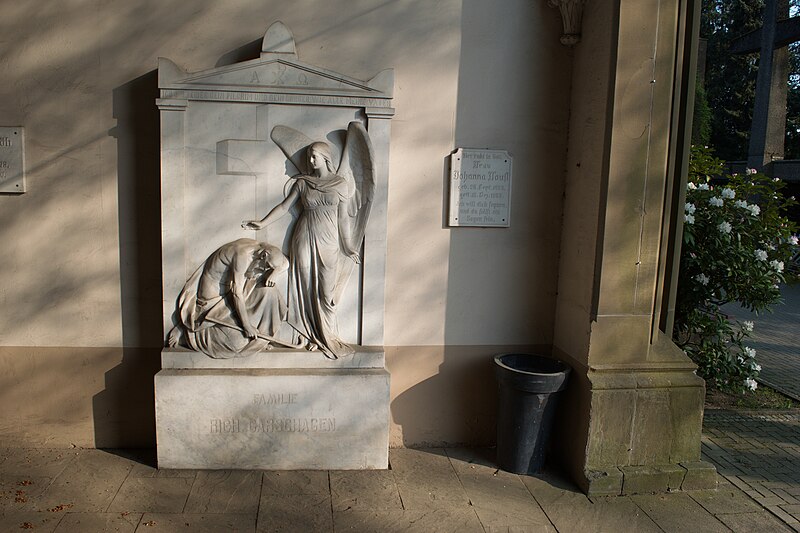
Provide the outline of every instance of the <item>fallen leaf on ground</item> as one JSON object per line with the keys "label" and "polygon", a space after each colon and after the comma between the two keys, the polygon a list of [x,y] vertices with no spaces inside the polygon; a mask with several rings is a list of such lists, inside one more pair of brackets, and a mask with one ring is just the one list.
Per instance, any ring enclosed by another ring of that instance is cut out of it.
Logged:
{"label": "fallen leaf on ground", "polygon": [[47,510],[50,512],[60,512],[73,506],[72,504],[61,504],[56,506],[53,508]]}

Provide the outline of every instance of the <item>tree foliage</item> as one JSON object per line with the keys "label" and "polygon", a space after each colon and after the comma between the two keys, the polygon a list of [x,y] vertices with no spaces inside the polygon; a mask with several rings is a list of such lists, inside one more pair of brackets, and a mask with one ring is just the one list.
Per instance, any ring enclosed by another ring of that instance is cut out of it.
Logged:
{"label": "tree foliage", "polygon": [[786,269],[792,256],[799,251],[795,225],[785,217],[786,209],[795,203],[794,198],[786,198],[782,193],[784,183],[751,170],[745,174],[729,176],[725,185],[711,184],[712,177],[723,175],[723,164],[707,147],[693,146],[691,154],[680,271],[679,276],[674,339],[698,365],[698,373],[718,389],[739,390],[755,387],[755,378],[760,368],[756,362],[754,350],[745,344],[753,325],[730,320],[721,306],[734,301],[753,311],[762,312],[780,301],[779,284],[785,281]]}
{"label": "tree foliage", "polygon": [[[718,156],[726,160],[746,160],[755,96],[755,89],[759,53],[735,55],[728,50],[732,41],[745,33],[758,29],[762,24],[764,0],[702,0],[702,10],[700,36],[707,39],[705,86],[707,101],[712,113],[709,144],[714,147]],[[800,44],[790,45],[789,85],[787,109],[786,159],[800,158]],[[800,6],[800,0],[789,0],[790,12],[796,15]]]}

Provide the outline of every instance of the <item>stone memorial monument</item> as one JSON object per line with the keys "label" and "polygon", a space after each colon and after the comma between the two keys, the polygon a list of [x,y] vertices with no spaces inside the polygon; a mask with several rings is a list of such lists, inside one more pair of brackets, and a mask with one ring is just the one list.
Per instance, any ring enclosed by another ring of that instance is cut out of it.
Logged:
{"label": "stone memorial monument", "polygon": [[266,30],[260,58],[189,74],[162,57],[159,64],[162,160],[162,247],[165,345],[161,371],[155,376],[158,467],[176,468],[351,469],[388,467],[389,377],[384,365],[383,335],[387,184],[393,72],[387,69],[366,82],[298,61],[292,33],[279,21]]}

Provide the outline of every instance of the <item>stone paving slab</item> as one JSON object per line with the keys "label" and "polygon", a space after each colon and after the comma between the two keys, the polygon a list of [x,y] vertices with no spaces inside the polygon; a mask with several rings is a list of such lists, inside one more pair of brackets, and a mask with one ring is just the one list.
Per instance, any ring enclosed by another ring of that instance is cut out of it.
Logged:
{"label": "stone paving slab", "polygon": [[283,495],[330,494],[330,486],[329,475],[327,471],[274,471],[263,473],[262,490],[262,494]]}
{"label": "stone paving slab", "polygon": [[560,477],[545,473],[539,476],[521,476],[522,481],[539,504],[550,521],[558,531],[602,532],[619,531],[634,531],[643,533],[663,531],[649,516],[628,497],[603,497],[590,500],[573,485]]}
{"label": "stone paving slab", "polygon": [[122,484],[113,500],[106,510],[110,512],[134,512],[179,513],[183,511],[192,486],[193,480],[188,478],[162,478],[158,477],[146,478],[135,478],[129,477]]}
{"label": "stone paving slab", "polygon": [[402,501],[403,508],[423,510],[442,507],[469,507],[469,499],[461,482],[446,453],[441,449],[392,449],[389,456],[390,463]]}
{"label": "stone paving slab", "polygon": [[0,465],[0,470],[3,474],[25,476],[54,478],[60,474],[70,462],[74,461],[80,454],[80,450],[68,449],[33,449],[20,448],[6,450],[5,459]]}
{"label": "stone paving slab", "polygon": [[330,488],[332,499],[333,511],[360,510],[397,510],[402,509],[402,503],[392,470],[366,470],[364,471],[330,471]]}
{"label": "stone paving slab", "polygon": [[756,513],[748,513],[744,515],[738,514],[723,514],[716,516],[720,521],[736,533],[751,533],[755,532],[776,533],[789,532],[796,531],[783,523],[770,512],[763,510]]}
{"label": "stone paving slab", "polygon": [[497,529],[484,528],[473,510],[469,509],[445,509],[439,508],[424,510],[361,511],[334,512],[335,531],[342,531],[364,533],[404,533],[409,532],[432,533],[480,533],[494,531],[506,533],[513,531],[525,532],[521,530]]}
{"label": "stone paving slab", "polygon": [[58,524],[54,531],[57,533],[134,533],[142,517],[142,513],[66,513]]}
{"label": "stone paving slab", "polygon": [[636,495],[630,497],[641,509],[665,531],[670,532],[693,532],[701,531],[705,533],[723,533],[730,530],[718,518],[706,510],[686,493],[674,493],[670,494]]}
{"label": "stone paving slab", "polygon": [[47,512],[5,510],[0,513],[0,531],[6,532],[31,530],[37,533],[44,532],[53,532],[63,516]]}
{"label": "stone paving slab", "polygon": [[183,512],[197,514],[217,513],[254,514],[258,512],[262,481],[261,472],[251,471],[205,471],[199,472],[191,486],[191,490]]}
{"label": "stone paving slab", "polygon": [[63,470],[43,492],[34,504],[40,511],[65,510],[72,512],[102,512],[107,510],[127,476],[133,465],[132,461],[101,450],[82,450]]}
{"label": "stone paving slab", "polygon": [[180,532],[203,533],[251,533],[255,532],[255,518],[251,515],[221,514],[165,514],[145,513],[137,528],[135,533],[171,533]]}
{"label": "stone paving slab", "polygon": [[257,531],[261,533],[304,531],[315,532],[333,531],[333,517],[330,494],[275,495],[262,493],[258,516]]}
{"label": "stone paving slab", "polygon": [[500,531],[534,529],[538,531],[557,531],[523,482],[520,476],[499,470],[491,458],[486,455],[485,450],[465,449],[448,449],[447,452],[462,484],[484,528]]}
{"label": "stone paving slab", "polygon": [[34,503],[40,498],[42,493],[52,482],[52,478],[2,474],[0,477],[0,511],[5,510],[23,510],[25,509],[34,510]]}

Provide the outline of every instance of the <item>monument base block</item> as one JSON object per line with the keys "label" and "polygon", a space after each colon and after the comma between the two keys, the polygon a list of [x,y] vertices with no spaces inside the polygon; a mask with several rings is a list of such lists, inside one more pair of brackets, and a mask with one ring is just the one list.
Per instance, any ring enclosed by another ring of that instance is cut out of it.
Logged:
{"label": "monument base block", "polygon": [[[162,369],[155,377],[157,448],[159,468],[190,469],[259,469],[282,470],[307,469],[384,469],[388,467],[389,391],[390,376],[385,367],[383,350],[361,349],[352,357],[330,361],[316,352],[274,351],[236,359],[215,359],[183,349],[165,349],[162,353]],[[301,361],[297,368],[286,367],[292,360]]]}

